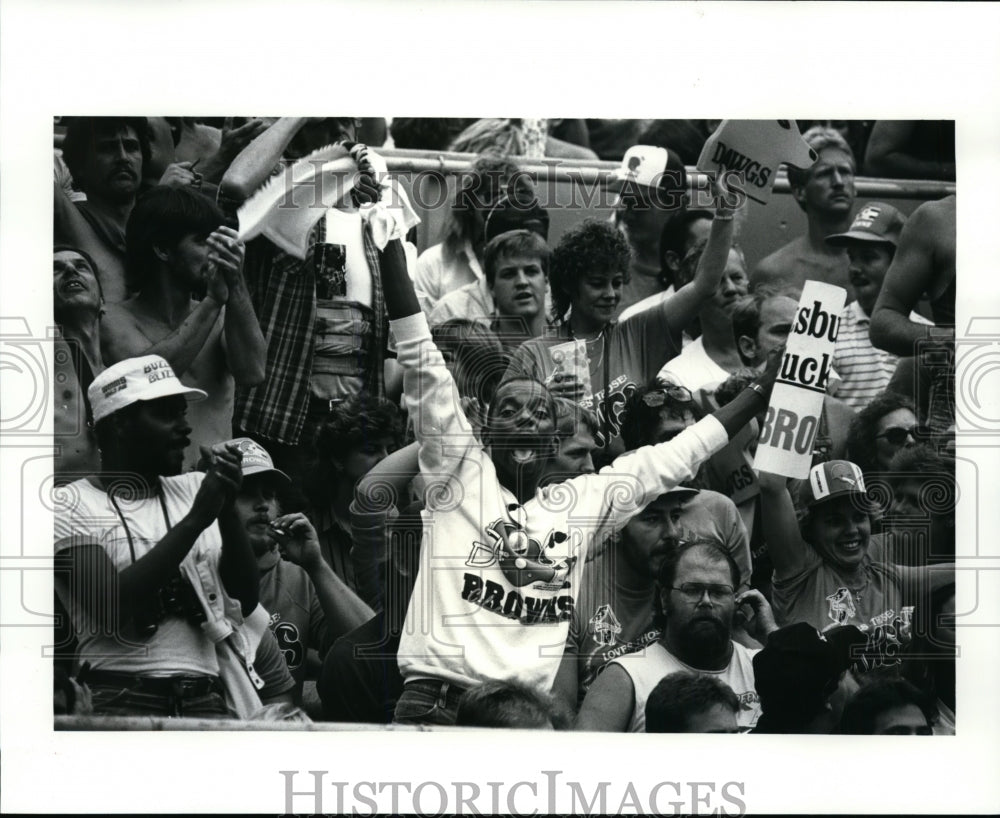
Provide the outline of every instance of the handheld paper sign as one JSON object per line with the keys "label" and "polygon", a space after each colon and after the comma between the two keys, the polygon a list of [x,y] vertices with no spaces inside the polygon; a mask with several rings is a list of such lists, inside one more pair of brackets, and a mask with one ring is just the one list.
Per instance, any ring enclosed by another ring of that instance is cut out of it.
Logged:
{"label": "handheld paper sign", "polygon": [[805,284],[761,431],[754,463],[755,469],[795,478],[807,478],[811,465],[813,447],[831,374],[834,349],[846,298],[846,290],[829,284],[810,280]]}

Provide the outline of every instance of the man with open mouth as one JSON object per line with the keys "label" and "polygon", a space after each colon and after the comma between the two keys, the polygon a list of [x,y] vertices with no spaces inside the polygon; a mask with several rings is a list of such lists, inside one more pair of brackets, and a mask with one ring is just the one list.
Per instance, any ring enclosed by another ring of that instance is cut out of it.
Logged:
{"label": "man with open mouth", "polygon": [[538,482],[557,446],[555,401],[543,383],[520,375],[498,385],[479,442],[461,409],[454,381],[432,340],[409,277],[402,247],[394,240],[383,251],[380,265],[387,307],[404,376],[404,395],[419,446],[419,465],[427,484],[419,580],[414,588],[398,653],[404,688],[396,709],[396,722],[453,724],[462,692],[490,679],[522,682],[547,694],[559,668],[586,556],[596,539],[625,522],[653,499],[692,475],[701,462],[728,442],[765,404],[777,370],[777,355],[760,378],[727,406],[661,445],[644,447],[621,458],[603,471],[540,487]]}

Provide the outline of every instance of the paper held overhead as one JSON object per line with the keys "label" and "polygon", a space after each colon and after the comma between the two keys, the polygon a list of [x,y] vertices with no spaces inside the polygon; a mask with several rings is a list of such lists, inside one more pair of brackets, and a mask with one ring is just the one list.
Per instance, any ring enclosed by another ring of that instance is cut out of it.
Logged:
{"label": "paper held overhead", "polygon": [[762,427],[754,463],[755,469],[795,478],[807,478],[812,462],[813,446],[820,423],[827,387],[831,378],[834,349],[847,294],[843,288],[808,279],[804,287]]}
{"label": "paper held overhead", "polygon": [[342,145],[331,145],[318,150],[289,166],[267,181],[238,211],[240,237],[244,242],[263,234],[286,253],[300,259],[305,259],[308,249],[308,238],[311,230],[328,209],[345,201],[353,188],[357,165]]}
{"label": "paper held overhead", "polygon": [[[342,145],[332,145],[321,149],[285,168],[261,187],[238,211],[240,238],[245,242],[263,234],[287,254],[304,260],[309,250],[309,235],[316,224],[330,208],[349,210],[353,208],[351,197],[358,171],[356,161]],[[390,176],[384,158],[369,150],[367,160],[380,191],[379,201],[364,203],[356,210],[371,230],[372,240],[381,251],[390,240],[403,240],[408,230],[420,222],[404,191]]]}
{"label": "paper held overhead", "polygon": [[778,169],[781,164],[790,164],[803,169],[810,167],[817,160],[817,155],[802,138],[794,120],[724,120],[706,142],[698,159],[697,168],[703,172],[734,171],[743,175],[745,183],[739,184],[734,179],[726,178],[728,188],[741,192],[758,203],[767,204],[769,200]]}

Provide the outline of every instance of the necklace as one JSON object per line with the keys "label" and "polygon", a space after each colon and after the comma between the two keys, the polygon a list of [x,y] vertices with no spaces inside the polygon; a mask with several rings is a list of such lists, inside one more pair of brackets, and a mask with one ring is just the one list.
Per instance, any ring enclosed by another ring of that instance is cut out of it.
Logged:
{"label": "necklace", "polygon": [[[583,338],[588,359],[592,366],[600,366],[603,360],[605,352],[605,337],[608,326],[604,326],[593,339]],[[576,335],[571,325],[567,323],[570,338],[574,340],[579,340]],[[600,343],[600,348],[595,360],[593,349]]]}

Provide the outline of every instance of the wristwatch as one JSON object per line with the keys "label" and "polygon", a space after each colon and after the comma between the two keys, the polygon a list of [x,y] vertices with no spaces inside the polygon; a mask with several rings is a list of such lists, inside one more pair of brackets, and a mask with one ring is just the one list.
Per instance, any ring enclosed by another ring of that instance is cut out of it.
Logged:
{"label": "wristwatch", "polygon": [[756,393],[766,402],[768,401],[768,397],[763,386],[756,382],[752,382],[747,385],[746,389],[752,390]]}

